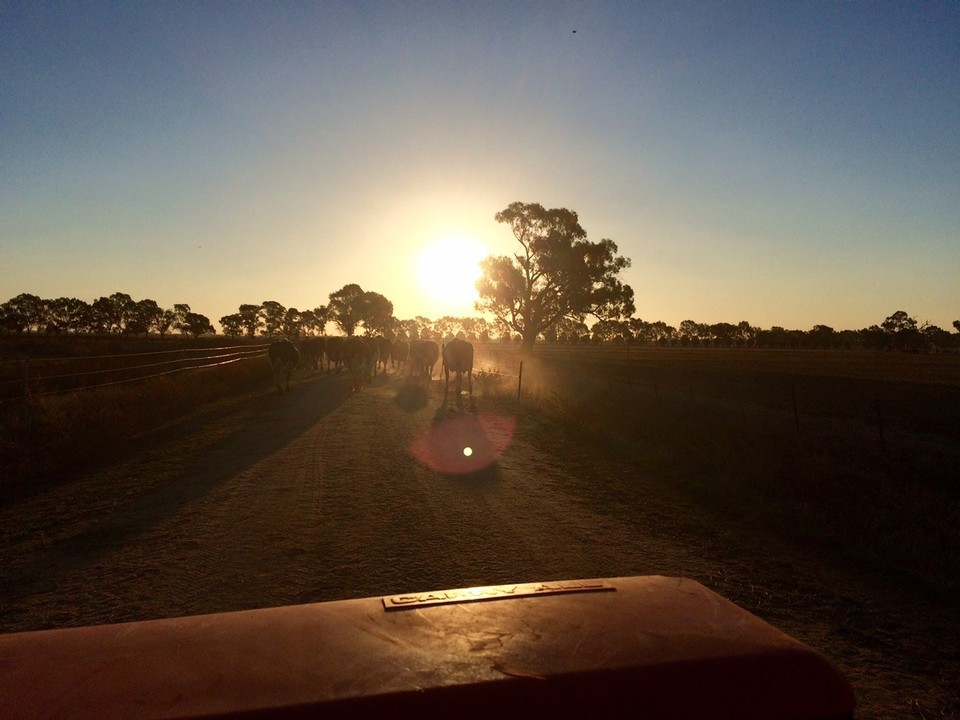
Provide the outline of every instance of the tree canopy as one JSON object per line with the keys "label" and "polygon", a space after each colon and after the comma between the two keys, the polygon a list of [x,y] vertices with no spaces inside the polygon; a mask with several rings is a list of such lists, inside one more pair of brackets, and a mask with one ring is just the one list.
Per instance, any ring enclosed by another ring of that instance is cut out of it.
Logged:
{"label": "tree canopy", "polygon": [[362,324],[368,333],[386,333],[395,321],[393,317],[393,304],[384,295],[371,291],[365,291],[356,283],[346,285],[339,290],[329,294],[328,316],[346,336],[354,335],[358,325]]}
{"label": "tree canopy", "polygon": [[600,320],[626,319],[634,312],[633,289],[619,280],[620,272],[630,266],[630,260],[617,254],[617,246],[610,238],[590,243],[576,213],[564,208],[548,209],[537,203],[515,202],[494,216],[497,222],[508,224],[522,249],[512,256],[489,257],[481,263],[483,275],[476,285],[481,299],[476,304],[477,310],[489,313],[521,335],[523,348],[531,349],[538,336],[555,328],[564,319],[581,323],[588,314]]}

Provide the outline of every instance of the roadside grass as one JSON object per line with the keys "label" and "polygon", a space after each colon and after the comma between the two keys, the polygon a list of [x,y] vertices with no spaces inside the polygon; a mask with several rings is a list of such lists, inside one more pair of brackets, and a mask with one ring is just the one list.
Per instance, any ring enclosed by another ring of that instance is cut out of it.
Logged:
{"label": "roadside grass", "polygon": [[217,368],[202,369],[121,385],[38,396],[4,402],[0,407],[0,503],[41,491],[46,487],[66,482],[87,469],[124,454],[138,437],[194,410],[204,404],[253,389],[267,387],[269,372],[260,362],[250,361]]}
{"label": "roadside grass", "polygon": [[[827,409],[814,414],[795,414],[789,402],[763,397],[734,402],[698,387],[700,377],[686,377],[686,392],[640,389],[601,374],[577,372],[566,365],[560,373],[547,362],[525,359],[524,388],[518,405],[515,376],[495,371],[483,381],[482,390],[505,409],[510,407],[528,422],[584,446],[588,451],[626,458],[637,470],[679,489],[701,506],[763,530],[900,575],[953,596],[960,592],[960,488],[957,484],[960,449],[949,437],[955,418],[947,418],[950,396],[935,403],[936,387],[923,386],[910,391],[931,401],[902,408],[910,426],[890,422],[883,439],[869,414],[857,418],[840,393],[861,393],[860,385],[848,391],[835,378],[818,398],[805,388],[804,405]],[[619,488],[589,488],[584,491],[606,497],[614,491],[620,503],[644,502],[626,478]],[[743,383],[744,377],[729,376],[728,384]]]}
{"label": "roadside grass", "polygon": [[[958,422],[952,386],[927,383],[870,385],[864,380],[813,377],[814,361],[804,376],[790,375],[790,380],[743,366],[724,374],[700,372],[686,354],[680,367],[663,366],[630,376],[618,366],[579,366],[568,358],[526,358],[522,374],[509,353],[479,365],[473,379],[476,395],[564,440],[581,443],[588,452],[615,453],[641,472],[684,492],[700,506],[798,540],[823,546],[952,592],[960,592],[960,488],[957,483],[960,451],[954,437]],[[123,454],[143,435],[214,400],[270,386],[267,366],[254,360],[113,387],[42,396],[0,404],[0,503],[66,481],[91,467]],[[626,503],[644,501],[626,477],[617,487],[586,488],[584,492]],[[883,396],[887,406],[879,434],[873,402]],[[706,365],[725,351],[701,355]]]}

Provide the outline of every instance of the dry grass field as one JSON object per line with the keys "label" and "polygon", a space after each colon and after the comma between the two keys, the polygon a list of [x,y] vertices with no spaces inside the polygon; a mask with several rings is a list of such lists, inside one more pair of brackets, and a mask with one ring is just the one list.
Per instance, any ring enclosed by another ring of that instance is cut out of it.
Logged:
{"label": "dry grass field", "polygon": [[596,439],[601,447],[617,446],[639,465],[733,511],[798,538],[815,541],[953,592],[960,588],[960,377],[960,355],[926,355],[857,351],[796,351],[792,350],[544,347],[525,361],[520,381],[520,358],[511,346],[487,346],[486,362],[519,386],[527,398],[563,417],[568,432]]}
{"label": "dry grass field", "polygon": [[860,701],[859,717],[954,717],[960,710],[960,661],[954,609],[960,596],[957,469],[960,392],[957,356],[701,349],[545,348],[522,360],[511,345],[477,347],[476,398],[464,412],[510,417],[514,439],[493,470],[463,482],[410,461],[409,449],[419,435],[462,413],[435,382],[426,387],[391,372],[358,395],[350,395],[345,377],[300,370],[290,396],[277,397],[262,361],[195,371],[115,388],[54,395],[4,405],[1,618],[7,630],[130,620],[477,584],[566,577],[661,573],[691,576],[824,652],[850,676]]}

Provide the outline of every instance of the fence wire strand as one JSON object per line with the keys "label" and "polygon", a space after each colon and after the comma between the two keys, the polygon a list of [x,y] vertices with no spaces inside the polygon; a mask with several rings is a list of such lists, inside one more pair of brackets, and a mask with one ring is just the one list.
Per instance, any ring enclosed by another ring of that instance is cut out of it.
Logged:
{"label": "fence wire strand", "polygon": [[257,355],[249,355],[219,362],[173,369],[162,372],[93,385],[88,385],[56,390],[42,391],[31,394],[34,396],[45,396],[62,394],[102,388],[157,378],[193,370],[221,367],[245,360],[254,359],[265,356],[261,353]]}
{"label": "fence wire strand", "polygon": [[[210,348],[198,348],[96,356],[64,358],[48,358],[12,361],[25,364],[24,377],[0,381],[0,387],[15,385],[22,386],[26,395],[45,396],[113,386],[175,374],[188,370],[220,367],[244,360],[264,357],[269,344],[239,345]],[[158,362],[126,366],[121,365],[94,370],[54,375],[30,375],[29,369],[36,364],[74,362],[93,360],[110,360],[122,363],[124,359],[176,354],[187,356]],[[168,367],[177,365],[183,366],[134,377],[93,384],[76,384],[71,387],[46,390],[31,391],[31,387],[50,382],[68,380],[72,378],[87,378],[109,374],[119,374]],[[189,356],[199,352],[208,353],[201,356]]]}

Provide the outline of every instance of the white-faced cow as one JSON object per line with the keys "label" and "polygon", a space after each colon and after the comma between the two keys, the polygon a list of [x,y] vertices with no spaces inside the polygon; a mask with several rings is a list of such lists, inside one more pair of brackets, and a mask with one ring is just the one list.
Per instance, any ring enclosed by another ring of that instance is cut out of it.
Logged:
{"label": "white-faced cow", "polygon": [[275,382],[279,394],[283,394],[285,388],[288,392],[290,377],[294,369],[299,365],[300,355],[296,346],[289,339],[281,339],[271,343],[268,349],[268,355],[272,368]]}
{"label": "white-faced cow", "polygon": [[472,397],[472,373],[474,354],[473,344],[465,340],[455,338],[443,346],[442,354],[443,364],[443,371],[445,378],[445,397],[448,390],[450,372],[456,373],[456,390],[459,399],[462,389],[462,375],[467,374],[469,392]]}

